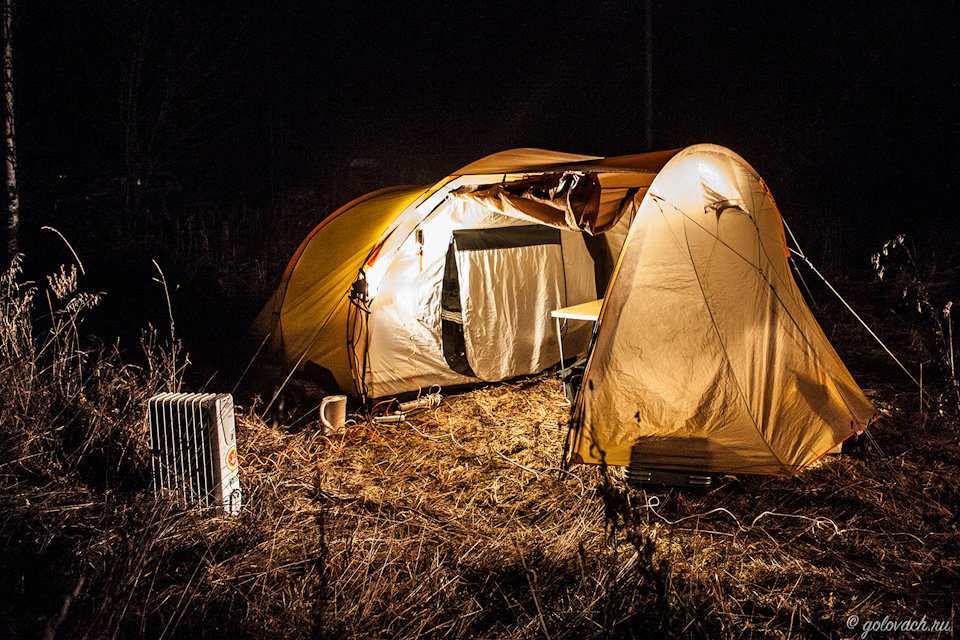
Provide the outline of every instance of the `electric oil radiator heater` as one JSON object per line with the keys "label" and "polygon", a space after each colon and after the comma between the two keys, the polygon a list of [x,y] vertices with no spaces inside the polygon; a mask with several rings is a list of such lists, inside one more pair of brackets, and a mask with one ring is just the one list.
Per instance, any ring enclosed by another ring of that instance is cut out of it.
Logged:
{"label": "electric oil radiator heater", "polygon": [[173,492],[186,504],[204,507],[222,506],[228,515],[237,515],[241,506],[241,492],[239,480],[233,400],[231,394],[215,394],[161,393],[148,400],[148,409],[154,493]]}

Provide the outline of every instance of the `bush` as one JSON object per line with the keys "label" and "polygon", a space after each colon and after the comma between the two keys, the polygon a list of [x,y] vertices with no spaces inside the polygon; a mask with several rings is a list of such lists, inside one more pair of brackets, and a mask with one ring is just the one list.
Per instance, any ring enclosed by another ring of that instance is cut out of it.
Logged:
{"label": "bush", "polygon": [[922,365],[921,378],[926,396],[938,416],[960,417],[960,384],[957,377],[953,336],[952,309],[953,301],[948,297],[955,292],[950,277],[934,260],[924,263],[918,260],[917,250],[903,234],[883,243],[881,250],[871,257],[875,275],[899,294],[895,309],[913,318],[913,345],[919,353]]}

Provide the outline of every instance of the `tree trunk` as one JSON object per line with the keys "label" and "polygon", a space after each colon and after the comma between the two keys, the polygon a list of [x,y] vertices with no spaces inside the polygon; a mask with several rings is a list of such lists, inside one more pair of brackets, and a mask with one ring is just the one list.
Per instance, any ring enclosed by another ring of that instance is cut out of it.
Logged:
{"label": "tree trunk", "polygon": [[644,26],[645,72],[644,97],[645,115],[644,119],[645,135],[645,146],[647,151],[653,151],[653,44],[652,39],[653,35],[652,22],[652,0],[646,0],[644,10]]}
{"label": "tree trunk", "polygon": [[13,56],[12,33],[12,16],[14,9],[14,0],[3,0],[3,26],[2,30],[3,42],[3,106],[5,150],[6,184],[8,199],[8,234],[7,243],[8,253],[11,260],[19,251],[19,203],[17,183],[17,164],[15,140],[14,115]]}

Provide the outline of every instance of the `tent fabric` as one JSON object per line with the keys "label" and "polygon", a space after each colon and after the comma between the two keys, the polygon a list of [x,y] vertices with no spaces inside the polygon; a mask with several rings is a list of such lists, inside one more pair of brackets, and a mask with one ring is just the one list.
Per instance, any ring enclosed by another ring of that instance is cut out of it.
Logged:
{"label": "tent fabric", "polygon": [[[370,306],[368,333],[369,363],[367,382],[369,397],[380,397],[440,385],[450,385],[491,381],[536,372],[557,362],[560,354],[552,330],[542,333],[541,326],[548,328],[549,308],[541,319],[542,308],[589,300],[597,296],[593,278],[593,262],[579,234],[554,230],[552,238],[559,236],[559,245],[552,239],[522,247],[488,239],[489,249],[478,249],[475,238],[487,232],[502,236],[509,231],[531,226],[523,220],[505,216],[458,197],[449,197],[416,224],[424,244],[418,244],[418,232],[411,232],[391,253],[383,273],[369,282],[378,291]],[[465,375],[451,368],[445,358],[442,325],[443,274],[452,240],[460,230],[471,230],[472,243],[466,251],[458,251],[454,243],[454,258],[460,275],[459,304],[462,313],[467,355],[475,375]],[[540,253],[547,254],[549,249],[553,262],[549,272],[549,291],[539,270]],[[570,345],[583,350],[590,336],[588,332],[579,331],[570,335]],[[516,350],[502,348],[501,341],[509,342]],[[388,259],[381,250],[378,261]]]}
{"label": "tent fabric", "polygon": [[501,213],[569,230],[582,230],[592,235],[604,232],[614,225],[636,192],[638,188],[610,190],[605,194],[597,175],[578,172],[564,172],[559,174],[551,174],[509,183],[493,185],[483,189],[462,191],[462,196]]}
{"label": "tent fabric", "polygon": [[536,373],[559,361],[559,350],[550,320],[550,310],[564,306],[564,270],[559,231],[553,230],[556,240],[527,245],[479,250],[464,250],[457,244],[456,259],[460,278],[463,309],[463,322],[468,359],[476,376],[483,381],[496,381],[519,375]]}
{"label": "tent fabric", "polygon": [[620,156],[606,157],[572,154],[533,148],[521,148],[495,153],[475,161],[457,171],[452,175],[471,177],[483,175],[534,174],[572,170],[597,173],[604,172],[620,172],[657,174],[668,161],[682,149],[675,149]]}
{"label": "tent fabric", "polygon": [[789,270],[779,211],[764,184],[750,166],[733,152],[713,145],[696,145],[675,156],[657,176],[640,206],[624,245],[602,309],[596,340],[584,373],[582,390],[573,411],[572,460],[628,466],[632,453],[647,467],[702,471],[788,474],[802,470],[869,422],[874,410],[839,358],[803,300]]}
{"label": "tent fabric", "polygon": [[[576,169],[560,169],[508,182],[502,182],[481,187],[464,186],[454,191],[455,195],[472,200],[494,211],[567,230],[583,231],[591,235],[602,234],[615,226],[620,217],[639,201],[637,195],[643,196],[657,172],[645,169],[652,163],[647,163],[641,168],[631,170],[615,165],[608,167],[596,162],[590,164],[590,171],[575,164]],[[623,164],[634,163],[640,165],[635,156],[628,156]],[[664,154],[655,154],[658,161],[669,157]]]}
{"label": "tent fabric", "polygon": [[780,214],[762,179],[737,154],[716,145],[697,145],[684,149],[609,158],[520,148],[486,156],[432,185],[379,191],[351,202],[315,228],[295,253],[276,292],[255,321],[254,331],[287,366],[328,371],[343,391],[367,400],[428,388],[498,380],[544,370],[560,359],[549,311],[605,297],[596,332],[587,323],[571,323],[563,337],[565,349],[589,354],[581,388],[572,409],[568,462],[627,465],[633,460],[651,468],[721,472],[796,473],[867,424],[874,411],[808,309],[791,275]]}
{"label": "tent fabric", "polygon": [[542,172],[553,167],[582,162],[603,160],[603,157],[552,151],[534,148],[520,148],[495,153],[475,161],[453,173],[459,176],[471,176],[493,174],[511,174],[525,172]]}
{"label": "tent fabric", "polygon": [[[278,288],[252,324],[251,343],[266,338],[270,351],[289,366],[303,368],[313,363],[331,372],[341,390],[355,395],[375,397],[406,392],[436,384],[453,385],[480,381],[449,369],[442,354],[438,298],[445,253],[452,229],[521,225],[530,222],[473,204],[451,192],[466,185],[482,186],[513,181],[550,171],[551,166],[605,159],[536,149],[518,149],[487,156],[431,186],[385,190],[364,196],[339,209],[310,233],[292,258]],[[557,301],[559,306],[585,301],[597,297],[593,258],[578,233],[561,233],[565,297]],[[353,316],[348,294],[361,268],[365,272],[372,299],[370,317]],[[590,333],[577,326],[563,339],[574,348],[585,349]],[[602,261],[616,255],[623,235],[604,237]],[[553,333],[543,336],[543,354],[549,353]],[[527,313],[534,334],[539,336],[538,319]],[[512,376],[531,371],[515,362]],[[417,231],[427,238],[423,247],[416,244]]]}
{"label": "tent fabric", "polygon": [[347,293],[372,249],[390,223],[426,190],[421,187],[382,190],[353,201],[324,220],[301,244],[287,268],[278,291],[259,314],[254,324],[254,331],[260,335],[270,335],[270,344],[283,360],[290,363],[317,362],[332,372],[338,384],[344,389],[353,388],[347,345]]}

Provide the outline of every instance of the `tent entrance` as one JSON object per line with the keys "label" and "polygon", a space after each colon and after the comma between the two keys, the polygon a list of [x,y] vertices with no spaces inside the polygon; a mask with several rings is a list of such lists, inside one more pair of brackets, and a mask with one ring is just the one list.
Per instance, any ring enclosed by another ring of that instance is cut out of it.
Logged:
{"label": "tent entrance", "polygon": [[455,230],[447,254],[441,296],[441,327],[444,358],[453,370],[484,380],[493,381],[537,372],[557,362],[560,353],[553,337],[549,311],[566,303],[565,280],[560,230],[542,225],[520,225],[494,228]]}
{"label": "tent entrance", "polygon": [[441,307],[441,336],[443,357],[450,368],[460,374],[472,377],[476,377],[467,358],[463,326],[463,320],[460,283],[455,252],[455,238],[451,238],[446,256],[442,282],[440,303]]}

